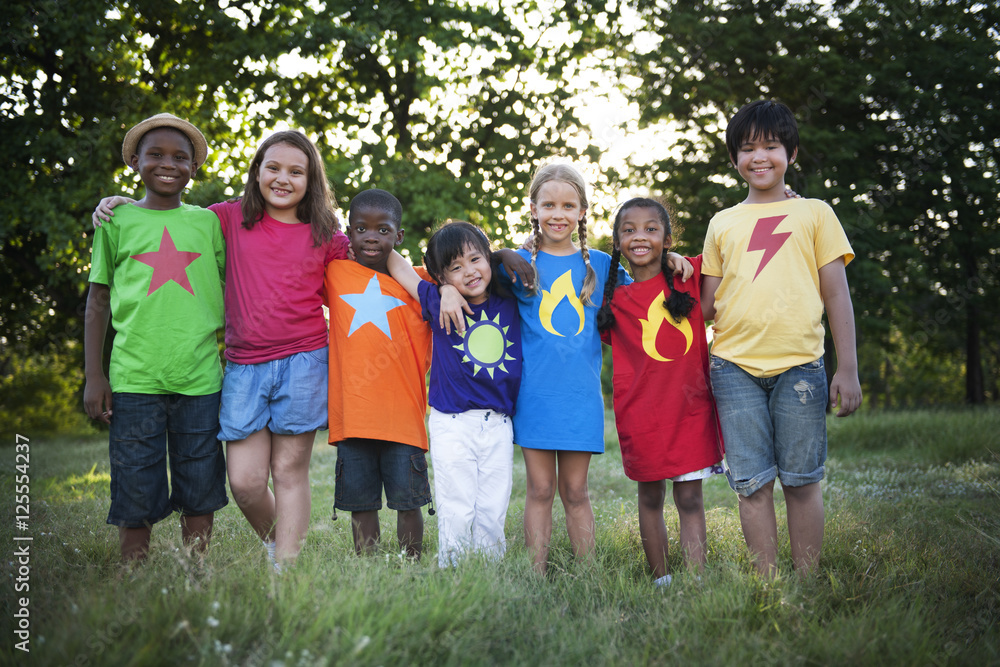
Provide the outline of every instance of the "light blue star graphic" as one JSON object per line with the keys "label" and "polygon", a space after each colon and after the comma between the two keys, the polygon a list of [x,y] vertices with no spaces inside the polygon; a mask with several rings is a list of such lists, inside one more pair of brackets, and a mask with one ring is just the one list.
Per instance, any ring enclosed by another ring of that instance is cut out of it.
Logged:
{"label": "light blue star graphic", "polygon": [[346,294],[339,297],[356,310],[347,336],[351,335],[363,325],[370,322],[380,329],[388,337],[392,339],[387,315],[388,311],[407,304],[403,301],[392,296],[382,295],[377,276],[373,275],[367,285],[364,292],[360,294]]}

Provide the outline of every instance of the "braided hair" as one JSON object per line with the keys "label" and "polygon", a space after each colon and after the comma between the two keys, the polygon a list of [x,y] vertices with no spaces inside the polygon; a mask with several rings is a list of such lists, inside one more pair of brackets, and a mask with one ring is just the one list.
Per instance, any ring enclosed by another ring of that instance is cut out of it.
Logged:
{"label": "braided hair", "polygon": [[[576,191],[580,201],[581,209],[585,211],[588,209],[585,180],[578,170],[569,164],[549,163],[538,168],[535,173],[529,186],[529,197],[532,203],[536,202],[540,189],[549,182],[556,181],[568,184]],[[586,273],[580,296],[581,301],[586,305],[593,305],[591,297],[596,289],[597,279],[590,261],[590,252],[587,242],[587,220],[585,214],[578,223],[578,234],[581,252],[586,266]],[[542,238],[539,220],[533,216],[530,218],[533,232],[531,254],[531,266],[537,276],[536,258]],[[528,293],[536,294],[537,287],[533,286]]]}
{"label": "braided hair", "polygon": [[[614,247],[612,252],[609,273],[606,283],[603,304],[597,314],[597,323],[599,331],[604,332],[614,325],[615,317],[611,309],[611,303],[618,280],[618,271],[621,254],[619,236],[621,223],[624,213],[633,208],[648,208],[656,211],[664,228],[664,237],[672,235],[670,222],[671,216],[664,205],[654,199],[646,198],[633,198],[622,204],[616,215],[613,230]],[[689,316],[696,302],[691,295],[676,289],[672,272],[668,266],[667,254],[670,249],[665,247],[661,253],[660,262],[661,271],[670,290],[669,296],[664,300],[663,305],[676,322],[680,322],[682,318]]]}

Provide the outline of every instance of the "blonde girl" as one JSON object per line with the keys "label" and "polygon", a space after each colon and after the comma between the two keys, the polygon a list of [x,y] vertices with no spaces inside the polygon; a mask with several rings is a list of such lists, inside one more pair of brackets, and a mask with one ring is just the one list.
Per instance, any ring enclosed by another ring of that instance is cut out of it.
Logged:
{"label": "blonde girl", "polygon": [[[601,388],[601,343],[595,320],[611,262],[608,254],[590,249],[587,244],[587,201],[585,180],[575,168],[566,164],[547,164],[535,171],[529,190],[533,242],[531,251],[517,250],[535,269],[535,282],[530,287],[519,281],[510,285],[517,299],[522,325],[523,366],[522,383],[514,415],[514,441],[522,448],[527,474],[527,493],[524,518],[525,541],[537,572],[545,573],[552,530],[552,509],[557,489],[565,511],[567,528],[574,555],[587,560],[595,546],[595,523],[588,490],[588,472],[591,455],[604,452],[604,409]],[[631,281],[622,269],[621,282]],[[572,239],[574,232],[579,238],[579,248]]]}

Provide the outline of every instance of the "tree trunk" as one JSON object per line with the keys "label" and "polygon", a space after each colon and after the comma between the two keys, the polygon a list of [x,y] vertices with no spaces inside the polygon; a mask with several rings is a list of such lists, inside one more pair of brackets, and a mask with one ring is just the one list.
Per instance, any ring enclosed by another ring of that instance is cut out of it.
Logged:
{"label": "tree trunk", "polygon": [[966,346],[966,402],[971,404],[980,405],[985,402],[983,373],[981,355],[981,333],[980,312],[979,307],[970,301],[967,305]]}

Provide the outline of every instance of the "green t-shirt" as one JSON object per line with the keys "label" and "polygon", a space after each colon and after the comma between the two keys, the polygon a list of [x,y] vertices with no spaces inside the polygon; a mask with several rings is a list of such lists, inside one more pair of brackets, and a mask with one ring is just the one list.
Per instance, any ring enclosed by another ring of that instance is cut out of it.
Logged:
{"label": "green t-shirt", "polygon": [[111,323],[116,332],[110,364],[110,384],[114,392],[199,395],[211,394],[221,389],[222,375],[216,332],[223,326],[223,293],[225,246],[218,217],[208,210],[188,205],[166,211],[150,210],[127,204],[116,209],[114,217],[97,230],[93,245],[90,282],[110,286]]}

